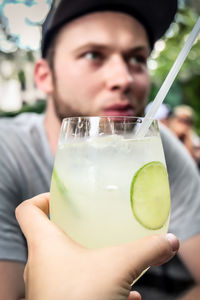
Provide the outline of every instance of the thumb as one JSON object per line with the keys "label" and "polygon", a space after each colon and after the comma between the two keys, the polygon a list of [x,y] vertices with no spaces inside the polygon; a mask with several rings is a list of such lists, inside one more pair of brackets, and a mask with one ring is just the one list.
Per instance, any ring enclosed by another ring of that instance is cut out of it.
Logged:
{"label": "thumb", "polygon": [[128,272],[131,276],[133,281],[146,269],[151,266],[159,265],[164,263],[171,259],[175,255],[179,248],[179,242],[175,235],[170,233],[165,235],[153,235],[137,241],[131,244],[127,244],[123,246],[120,246],[120,253],[123,258],[123,264],[126,272]]}
{"label": "thumb", "polygon": [[129,295],[129,296],[128,300],[141,300],[142,299],[140,294],[136,291],[131,291]]}

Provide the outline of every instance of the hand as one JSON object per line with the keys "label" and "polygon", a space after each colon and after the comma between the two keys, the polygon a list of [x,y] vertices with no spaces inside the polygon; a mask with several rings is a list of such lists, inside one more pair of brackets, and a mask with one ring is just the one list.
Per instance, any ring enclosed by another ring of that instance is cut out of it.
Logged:
{"label": "hand", "polygon": [[142,299],[137,292],[130,293],[130,288],[131,284],[139,275],[144,270],[149,266],[162,264],[172,258],[179,248],[179,243],[175,236],[171,234],[165,235],[154,235],[141,240],[120,246],[93,250],[86,249],[75,242],[53,223],[48,219],[47,215],[49,211],[49,194],[42,194],[24,202],[17,207],[16,212],[16,216],[22,230],[27,240],[28,246],[28,261],[25,270],[24,278],[26,289],[26,300],[53,300],[57,299],[62,300],[68,299],[73,300],[125,300],[123,299],[136,300]]}

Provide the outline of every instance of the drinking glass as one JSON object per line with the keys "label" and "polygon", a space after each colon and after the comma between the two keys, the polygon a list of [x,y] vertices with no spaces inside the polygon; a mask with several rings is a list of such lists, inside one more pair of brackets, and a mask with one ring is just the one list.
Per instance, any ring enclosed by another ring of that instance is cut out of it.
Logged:
{"label": "drinking glass", "polygon": [[143,122],[143,118],[125,117],[71,117],[63,120],[52,178],[50,194],[50,218],[70,236],[80,244],[89,248],[97,248],[118,245],[136,240],[155,233],[165,233],[168,228],[170,209],[170,193],[165,160],[157,121],[154,120],[145,137],[137,138],[136,132]]}

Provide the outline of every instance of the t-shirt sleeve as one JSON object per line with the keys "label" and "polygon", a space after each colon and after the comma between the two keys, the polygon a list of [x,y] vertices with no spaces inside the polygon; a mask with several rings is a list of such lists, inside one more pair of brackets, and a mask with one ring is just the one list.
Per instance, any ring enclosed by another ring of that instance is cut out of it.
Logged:
{"label": "t-shirt sleeve", "polygon": [[22,194],[20,186],[22,177],[19,168],[18,163],[12,152],[12,151],[6,143],[6,139],[3,139],[1,135],[0,150],[0,260],[9,260],[21,262],[26,262],[27,254],[26,242],[15,217],[15,209],[20,202],[20,199],[22,199]]}
{"label": "t-shirt sleeve", "polygon": [[200,233],[200,177],[198,169],[195,163],[191,157],[189,153],[185,147],[166,127],[160,126],[162,139],[165,155],[169,178],[170,185],[171,199],[171,216],[170,220],[169,231],[175,234],[182,241],[190,238]]}

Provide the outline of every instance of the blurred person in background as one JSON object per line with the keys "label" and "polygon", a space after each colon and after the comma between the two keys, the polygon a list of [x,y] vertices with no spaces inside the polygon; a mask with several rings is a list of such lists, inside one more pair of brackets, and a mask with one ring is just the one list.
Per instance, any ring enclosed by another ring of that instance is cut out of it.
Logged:
{"label": "blurred person in background", "polygon": [[179,105],[174,108],[174,109],[171,115],[170,120],[168,123],[169,128],[171,129],[178,138],[186,147],[189,152],[198,165],[199,164],[200,158],[200,141],[198,135],[195,133],[193,125],[194,123],[194,118],[195,116],[194,111],[190,106],[186,105]]}
{"label": "blurred person in background", "polygon": [[[27,247],[26,242],[15,217],[15,208],[23,201],[41,193],[49,191],[52,170],[62,119],[69,116],[113,115],[136,116],[142,116],[150,88],[150,78],[147,67],[147,61],[154,44],[165,32],[174,18],[177,8],[177,1],[143,0],[85,0],[55,1],[43,26],[42,51],[42,57],[35,65],[35,80],[37,85],[47,96],[47,107],[44,115],[39,115],[32,113],[24,113],[11,120],[2,120],[0,126],[0,165],[0,280],[1,284],[0,299],[19,299],[24,296],[24,288],[23,273],[27,258]],[[139,288],[144,299],[172,299],[185,293],[180,299],[200,299],[200,196],[199,174],[194,162],[183,146],[163,124],[160,128],[169,177],[172,203],[170,229],[181,241],[179,255],[173,259],[171,265],[165,264],[163,268],[151,268],[138,282],[135,289]]]}
{"label": "blurred person in background", "polygon": [[[193,127],[195,114],[193,109],[187,105],[178,105],[172,110],[168,104],[162,103],[157,112],[154,118],[167,126],[177,137],[185,146],[197,164],[198,168],[200,168],[200,138],[196,133]],[[149,109],[153,102],[149,102],[145,109],[145,113],[147,113]]]}

